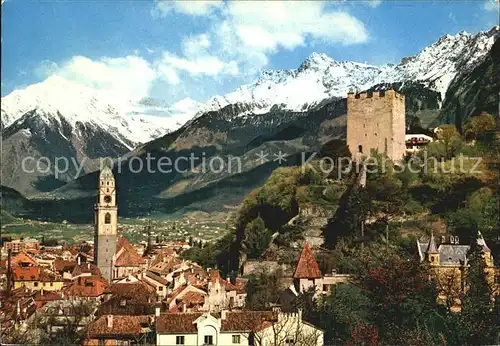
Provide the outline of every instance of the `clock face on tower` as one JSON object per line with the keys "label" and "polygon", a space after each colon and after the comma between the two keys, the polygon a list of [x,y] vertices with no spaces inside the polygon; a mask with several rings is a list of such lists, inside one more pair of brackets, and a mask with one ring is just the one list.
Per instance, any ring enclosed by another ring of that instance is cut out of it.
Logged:
{"label": "clock face on tower", "polygon": [[104,202],[107,203],[111,203],[112,198],[110,197],[112,196],[107,195],[105,196],[104,197]]}

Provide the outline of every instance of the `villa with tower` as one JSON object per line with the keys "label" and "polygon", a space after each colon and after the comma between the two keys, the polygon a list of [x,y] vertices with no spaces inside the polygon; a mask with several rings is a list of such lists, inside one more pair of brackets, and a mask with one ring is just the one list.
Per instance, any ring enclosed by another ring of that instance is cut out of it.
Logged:
{"label": "villa with tower", "polygon": [[[460,298],[466,290],[465,283],[466,273],[467,275],[468,260],[467,256],[471,245],[464,245],[459,243],[458,237],[452,236],[448,238],[444,236],[440,238],[439,246],[433,233],[428,241],[417,241],[417,248],[421,261],[427,261],[430,266],[433,278],[436,283],[438,291],[438,298],[442,301],[450,301],[454,309],[459,309],[460,303]],[[499,294],[499,270],[495,267],[492,254],[480,231],[477,236],[476,242],[482,246],[486,277],[490,286],[495,294]]]}

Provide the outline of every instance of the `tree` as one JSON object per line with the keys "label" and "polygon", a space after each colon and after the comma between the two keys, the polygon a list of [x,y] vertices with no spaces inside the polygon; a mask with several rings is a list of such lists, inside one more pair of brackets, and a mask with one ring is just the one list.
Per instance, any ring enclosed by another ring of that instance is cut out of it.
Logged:
{"label": "tree", "polygon": [[438,139],[444,144],[444,150],[446,155],[445,159],[450,159],[459,150],[462,145],[462,140],[460,135],[455,126],[450,124],[444,124],[439,127],[438,135]]}
{"label": "tree", "polygon": [[359,286],[352,284],[338,284],[333,287],[330,295],[322,299],[318,305],[320,325],[325,331],[325,339],[328,344],[343,344],[350,340],[353,336],[353,330],[359,325],[366,325],[370,323],[371,319],[371,302]]}
{"label": "tree", "polygon": [[31,319],[27,327],[9,331],[6,335],[2,335],[4,342],[23,344],[60,345],[71,345],[80,344],[85,332],[85,327],[93,320],[93,315],[97,308],[98,302],[93,300],[76,299],[76,300],[53,301],[48,303],[35,314],[33,319]]}
{"label": "tree", "polygon": [[277,318],[270,322],[270,325],[255,332],[255,345],[278,346],[292,346],[317,345],[319,340],[323,340],[323,333],[318,329],[302,321],[302,315],[300,311],[296,313],[277,313]]}
{"label": "tree", "polygon": [[278,303],[281,287],[279,281],[282,276],[281,271],[272,272],[270,273],[262,268],[255,273],[251,275],[246,287],[247,292],[246,301],[246,308],[253,310],[265,310],[269,308],[269,304],[274,304]]}
{"label": "tree", "polygon": [[485,132],[495,130],[496,126],[496,123],[493,115],[489,114],[483,111],[480,115],[476,116],[470,118],[465,127],[465,134],[467,138],[477,139],[479,135]]}
{"label": "tree", "polygon": [[334,248],[339,237],[353,237],[359,234],[361,228],[361,224],[366,218],[370,209],[370,202],[368,194],[365,188],[353,184],[342,196],[337,209],[333,217],[329,219],[327,225],[323,228],[324,241],[326,248]]}
{"label": "tree", "polygon": [[491,286],[489,286],[485,271],[486,265],[483,255],[484,253],[481,245],[474,241],[467,255],[469,265],[465,279],[466,292],[462,303],[461,316],[465,327],[468,331],[468,343],[475,344],[493,344],[498,342],[498,326],[495,326],[492,316],[492,312],[494,307],[493,303]]}
{"label": "tree", "polygon": [[426,265],[421,264],[418,258],[406,259],[401,257],[391,249],[381,249],[375,256],[371,255],[364,258],[364,267],[355,277],[356,281],[372,303],[372,309],[374,325],[378,327],[379,332],[386,342],[392,344],[401,344],[400,335],[402,330],[412,329],[419,325],[427,325],[429,317],[433,315],[436,310],[436,291],[433,282],[429,280],[430,274]]}
{"label": "tree", "polygon": [[246,252],[248,258],[254,259],[259,258],[262,254],[268,247],[271,240],[271,235],[269,230],[265,226],[263,219],[259,216],[250,222],[249,222],[245,229],[245,238],[243,242],[243,248]]}

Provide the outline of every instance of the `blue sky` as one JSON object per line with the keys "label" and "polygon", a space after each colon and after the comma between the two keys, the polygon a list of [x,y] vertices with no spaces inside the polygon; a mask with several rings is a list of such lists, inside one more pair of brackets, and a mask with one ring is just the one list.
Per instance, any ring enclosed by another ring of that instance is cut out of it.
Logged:
{"label": "blue sky", "polygon": [[230,92],[240,85],[253,82],[262,69],[296,69],[303,60],[313,52],[325,53],[336,60],[352,60],[374,64],[397,63],[405,56],[413,55],[445,34],[455,34],[463,30],[473,33],[489,29],[498,23],[498,7],[493,0],[481,1],[355,1],[282,3],[202,1],[190,2],[166,1],[48,1],[2,0],[2,27],[1,92],[2,97],[14,90],[43,80],[52,74],[57,74],[82,84],[105,90],[112,90],[129,99],[137,99],[147,96],[164,99],[172,103],[187,97],[203,102],[214,95]]}

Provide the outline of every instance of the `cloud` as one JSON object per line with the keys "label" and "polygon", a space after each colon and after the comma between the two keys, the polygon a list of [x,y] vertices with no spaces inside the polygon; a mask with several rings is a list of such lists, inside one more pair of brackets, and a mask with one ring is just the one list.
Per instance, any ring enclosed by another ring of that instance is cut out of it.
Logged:
{"label": "cloud", "polygon": [[194,1],[192,0],[168,0],[164,1],[157,1],[154,9],[153,10],[153,15],[158,16],[165,16],[173,12],[187,15],[198,16],[204,16],[210,14],[215,10],[223,6],[223,2],[218,0],[205,1],[199,0]]}
{"label": "cloud", "polygon": [[452,23],[456,24],[458,23],[455,16],[452,12],[449,12],[448,18],[449,18]]}
{"label": "cloud", "polygon": [[194,7],[187,8],[186,2],[157,2],[156,7],[164,15],[174,12],[206,17],[208,24],[207,31],[185,37],[181,43],[181,52],[164,51],[158,65],[158,69],[164,78],[172,85],[178,85],[181,80],[186,83],[189,78],[194,78],[198,84],[203,77],[220,80],[225,77],[232,78],[240,78],[245,81],[258,73],[268,64],[269,56],[282,49],[290,50],[318,42],[333,44],[349,45],[363,43],[368,40],[368,33],[363,23],[349,13],[331,9],[328,2],[290,2],[274,1],[256,2],[230,1],[225,3],[219,2],[202,2]]}
{"label": "cloud", "polygon": [[369,35],[362,21],[347,12],[340,10],[329,2],[292,2],[272,1],[260,2],[226,1],[156,1],[153,13],[157,21],[174,13],[192,16],[197,20],[203,17],[204,29],[183,37],[177,50],[163,50],[159,47],[147,48],[143,50],[149,61],[139,56],[139,50],[126,57],[103,57],[95,60],[82,56],[75,56],[63,62],[42,61],[36,70],[37,75],[46,77],[55,74],[67,79],[117,95],[122,99],[137,100],[146,96],[160,95],[170,102],[189,96],[198,100],[211,97],[219,90],[251,82],[268,64],[271,56],[282,50],[293,50],[299,47],[322,43],[348,46],[368,42]]}
{"label": "cloud", "polygon": [[244,44],[254,47],[273,51],[279,47],[290,49],[305,45],[306,41],[318,40],[333,44],[338,43],[347,45],[363,43],[368,40],[368,33],[361,21],[346,12],[330,10],[325,2],[288,2],[274,1],[260,2],[258,6],[250,2],[230,1],[227,6],[226,11],[227,18],[234,24],[237,34]]}
{"label": "cloud", "polygon": [[50,61],[42,61],[35,70],[36,74],[41,77],[46,77],[55,74],[64,78],[108,93],[123,100],[138,100],[148,95],[151,84],[157,77],[157,73],[147,61],[140,57],[131,54],[130,56],[115,58],[104,57],[97,60],[93,60],[83,56],[75,56],[68,60],[60,64]]}
{"label": "cloud", "polygon": [[487,11],[499,11],[499,1],[497,0],[484,0],[483,5],[483,9]]}
{"label": "cloud", "polygon": [[226,63],[214,56],[208,55],[194,56],[192,59],[179,57],[168,52],[164,52],[163,56],[162,63],[173,68],[173,69],[185,71],[192,75],[199,75],[216,76],[222,73],[231,74],[238,74],[237,66],[232,62]]}

